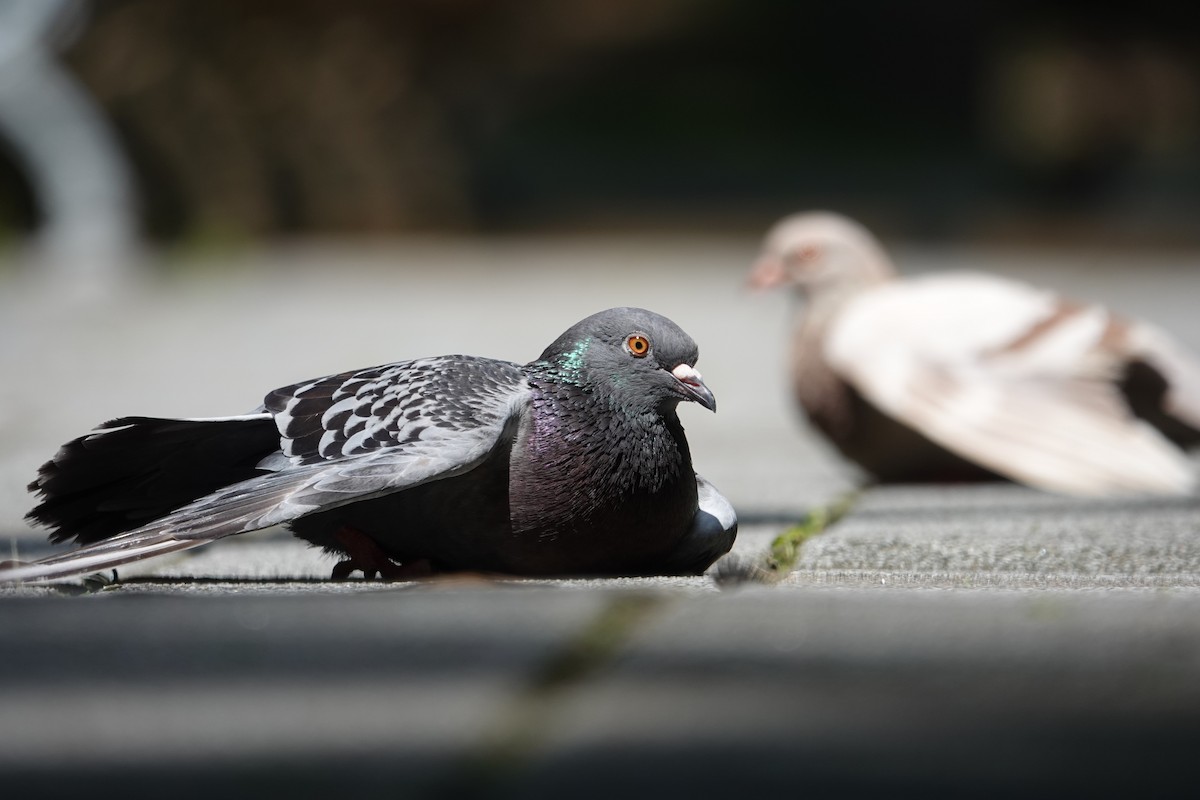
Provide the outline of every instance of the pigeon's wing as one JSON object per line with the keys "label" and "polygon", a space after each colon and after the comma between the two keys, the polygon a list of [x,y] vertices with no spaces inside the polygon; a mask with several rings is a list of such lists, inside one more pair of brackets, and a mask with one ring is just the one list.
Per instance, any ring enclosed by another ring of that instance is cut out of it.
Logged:
{"label": "pigeon's wing", "polygon": [[519,365],[458,355],[405,362],[333,376],[276,390],[268,395],[262,411],[273,414],[281,436],[281,451],[259,465],[272,472],[224,487],[140,528],[76,550],[33,563],[0,570],[0,581],[21,581],[65,577],[120,565],[152,555],[187,549],[227,536],[294,520],[305,515],[467,472],[482,462],[499,442],[514,432],[529,390]]}
{"label": "pigeon's wing", "polygon": [[1200,441],[1200,362],[1162,330],[1145,323],[1137,323],[1130,327],[1128,341],[1130,357],[1141,361],[1156,371],[1165,385],[1165,393],[1161,400],[1163,411],[1197,433],[1192,441]]}
{"label": "pigeon's wing", "polygon": [[738,526],[736,513],[731,503],[707,480],[697,474],[696,478],[698,502],[696,511],[685,535],[675,548],[664,560],[660,566],[661,574],[693,575],[702,573],[719,558],[729,552],[736,538]]}
{"label": "pigeon's wing", "polygon": [[950,450],[1013,479],[1047,490],[1092,495],[1114,492],[1182,493],[1190,490],[1195,479],[1186,459],[1157,431],[1131,413],[1116,383],[1139,329],[1099,307],[1069,304],[1051,293],[999,278],[966,273],[891,283],[858,296],[834,320],[825,343],[825,355],[831,366],[875,406]]}

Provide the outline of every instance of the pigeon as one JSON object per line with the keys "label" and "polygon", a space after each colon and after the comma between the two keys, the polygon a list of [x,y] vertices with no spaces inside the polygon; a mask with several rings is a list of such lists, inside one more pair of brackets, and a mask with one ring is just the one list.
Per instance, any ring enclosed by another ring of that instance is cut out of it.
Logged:
{"label": "pigeon", "polygon": [[27,519],[51,530],[51,542],[73,541],[82,547],[35,562],[0,567],[0,582],[55,579],[101,571],[151,556],[184,550],[226,537],[285,523],[297,537],[340,557],[332,577],[405,578],[460,571],[530,576],[608,576],[700,574],[731,548],[737,531],[737,516],[727,499],[695,472],[676,406],[691,401],[715,412],[717,402],[697,371],[698,345],[671,320],[641,308],[612,308],[574,324],[528,365],[459,354],[405,361],[310,380],[271,391],[257,410],[241,416],[189,419],[122,417],[64,445],[28,487],[42,497]]}
{"label": "pigeon", "polygon": [[1009,480],[1052,492],[1089,496],[1113,494],[1187,494],[1196,488],[1196,473],[1184,450],[1200,442],[1200,361],[1157,327],[1014,280],[977,272],[951,272],[901,279],[881,245],[864,227],[838,214],[815,212],[786,217],[771,229],[748,282],[757,288],[792,286],[805,305],[791,345],[792,392],[809,421],[843,454],[879,482],[928,483]]}

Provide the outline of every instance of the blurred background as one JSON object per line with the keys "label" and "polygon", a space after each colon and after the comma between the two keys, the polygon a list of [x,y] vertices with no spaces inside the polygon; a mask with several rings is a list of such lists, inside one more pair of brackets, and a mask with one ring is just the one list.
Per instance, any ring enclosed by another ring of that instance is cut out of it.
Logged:
{"label": "blurred background", "polygon": [[717,420],[685,414],[700,467],[745,509],[799,508],[853,479],[803,429],[783,387],[787,300],[750,296],[741,287],[763,232],[779,215],[824,207],[856,217],[878,233],[907,272],[967,266],[1005,272],[1155,319],[1199,349],[1200,243],[1200,10],[1171,0],[1138,3],[719,0],[0,0],[0,374],[0,531],[23,535],[24,485],[59,443],[119,414],[220,415],[251,409],[266,390],[307,377],[432,353],[465,352],[526,361],[573,321],[607,305],[643,305],[673,317],[702,344],[702,368],[722,403]]}
{"label": "blurred background", "polygon": [[[30,35],[101,116],[127,174],[138,232],[159,245],[297,235],[398,235],[413,231],[498,232],[561,230],[760,230],[771,218],[800,207],[838,207],[888,235],[925,239],[1113,240],[1143,244],[1195,244],[1200,236],[1200,10],[1169,0],[1136,3],[914,0],[906,3],[686,0],[204,0],[4,0],[5,51],[15,50],[19,16],[52,16]],[[46,225],[48,210],[23,147],[7,136],[0,145],[0,235],[19,240]],[[3,125],[11,129],[22,108],[5,106]]]}

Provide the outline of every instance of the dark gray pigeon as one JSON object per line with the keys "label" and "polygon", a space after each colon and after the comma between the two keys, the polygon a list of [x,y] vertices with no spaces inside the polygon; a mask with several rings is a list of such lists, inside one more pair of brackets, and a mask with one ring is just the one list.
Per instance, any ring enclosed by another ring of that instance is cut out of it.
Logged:
{"label": "dark gray pigeon", "polygon": [[27,519],[51,529],[51,542],[73,541],[83,547],[38,562],[0,567],[0,581],[44,580],[88,573],[283,523],[300,538],[346,558],[333,569],[335,579],[361,569],[365,576],[405,577],[442,571],[473,570],[522,575],[608,575],[699,574],[732,547],[737,519],[730,504],[693,470],[688,444],[675,410],[680,401],[692,401],[715,411],[715,399],[694,367],[699,351],[693,340],[669,319],[643,309],[615,308],[587,317],[564,333],[527,365],[460,355],[418,359],[311,380],[272,391],[254,414],[210,419],[119,418],[63,446],[28,488],[44,498]]}

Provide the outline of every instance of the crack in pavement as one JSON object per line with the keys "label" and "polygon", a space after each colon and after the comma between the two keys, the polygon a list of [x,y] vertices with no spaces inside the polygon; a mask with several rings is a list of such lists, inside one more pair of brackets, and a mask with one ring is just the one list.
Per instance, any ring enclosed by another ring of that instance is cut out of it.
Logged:
{"label": "crack in pavement", "polygon": [[787,528],[774,539],[770,547],[759,558],[726,558],[718,564],[714,580],[719,587],[728,588],[748,583],[774,585],[783,580],[794,570],[804,543],[825,531],[852,511],[862,495],[862,491],[851,491],[827,505],[814,508],[800,521]]}
{"label": "crack in pavement", "polygon": [[574,635],[568,639],[532,672],[526,684],[517,692],[510,705],[490,727],[486,727],[476,745],[469,750],[434,796],[452,798],[493,795],[497,789],[514,780],[533,762],[541,745],[547,742],[561,703],[566,695],[613,663],[635,632],[646,624],[649,619],[674,599],[666,593],[620,592]]}

